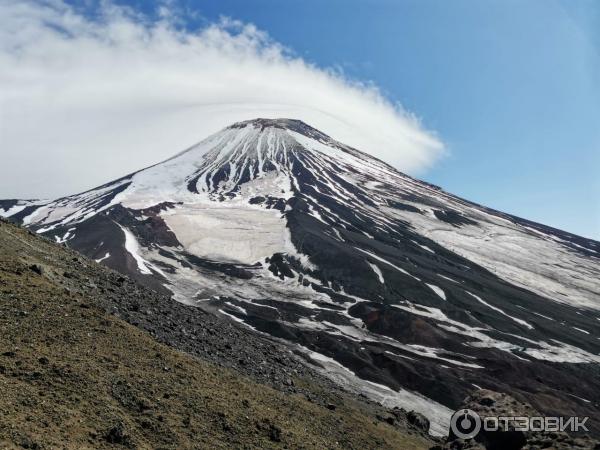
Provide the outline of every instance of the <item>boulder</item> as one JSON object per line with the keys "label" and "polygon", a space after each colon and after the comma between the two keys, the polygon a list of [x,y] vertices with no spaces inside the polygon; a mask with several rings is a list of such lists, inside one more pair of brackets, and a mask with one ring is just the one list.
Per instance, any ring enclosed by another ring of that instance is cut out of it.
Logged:
{"label": "boulder", "polygon": [[[469,439],[462,439],[454,434],[452,429],[444,444],[431,448],[438,450],[456,450],[460,449],[469,450],[529,450],[547,448],[551,448],[555,450],[600,450],[600,442],[587,436],[575,437],[565,432],[553,431],[522,431],[520,422],[507,420],[508,421],[499,421],[499,429],[492,431],[481,430],[477,435]],[[487,417],[539,417],[543,415],[529,404],[518,401],[509,395],[484,389],[473,391],[463,402],[460,409],[473,411],[483,419]]]}

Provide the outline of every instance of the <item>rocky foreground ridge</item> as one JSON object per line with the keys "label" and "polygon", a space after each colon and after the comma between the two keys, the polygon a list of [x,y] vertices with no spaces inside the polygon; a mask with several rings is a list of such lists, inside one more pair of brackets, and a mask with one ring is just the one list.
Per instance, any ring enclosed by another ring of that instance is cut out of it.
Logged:
{"label": "rocky foreground ridge", "polygon": [[0,221],[0,426],[0,448],[156,448],[428,448],[433,442],[417,415],[398,410],[390,411],[336,388],[281,345],[213,315],[173,301],[70,250],[6,222]]}

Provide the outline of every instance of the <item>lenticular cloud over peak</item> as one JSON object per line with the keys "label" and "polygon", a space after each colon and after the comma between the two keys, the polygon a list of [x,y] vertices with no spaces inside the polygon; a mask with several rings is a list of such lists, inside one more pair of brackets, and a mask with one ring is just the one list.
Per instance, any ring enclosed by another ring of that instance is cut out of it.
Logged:
{"label": "lenticular cloud over peak", "polygon": [[107,3],[90,16],[60,1],[42,2],[6,0],[0,3],[0,64],[4,69],[0,79],[1,105],[0,138],[5,169],[0,186],[3,196],[51,197],[88,188],[106,179],[164,159],[235,122],[261,117],[270,118],[287,117],[301,120],[341,141],[371,154],[409,173],[416,173],[430,166],[443,152],[443,144],[412,115],[387,99],[372,85],[350,80],[334,71],[317,67],[296,56],[254,26],[226,19],[192,32],[180,26],[181,18],[163,8],[154,20],[128,9]]}

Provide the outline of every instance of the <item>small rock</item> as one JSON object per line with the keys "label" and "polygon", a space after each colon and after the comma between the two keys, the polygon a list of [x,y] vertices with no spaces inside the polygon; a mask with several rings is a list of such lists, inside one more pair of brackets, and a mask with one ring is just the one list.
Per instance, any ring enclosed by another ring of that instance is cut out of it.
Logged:
{"label": "small rock", "polygon": [[30,438],[26,437],[28,438],[25,438],[21,441],[20,446],[25,449],[30,449],[34,450],[39,449],[41,448],[39,444],[35,442]]}
{"label": "small rock", "polygon": [[43,273],[43,269],[40,265],[36,264],[32,264],[29,268],[30,270],[39,275],[42,275]]}
{"label": "small rock", "polygon": [[430,421],[422,414],[415,411],[410,411],[407,415],[408,422],[417,428],[424,431],[424,432],[428,432],[430,427]]}
{"label": "small rock", "polygon": [[281,442],[281,429],[275,425],[271,425],[269,431],[269,438],[274,442]]}
{"label": "small rock", "polygon": [[479,400],[479,404],[483,406],[492,407],[490,406],[494,405],[495,401],[493,398],[488,397],[484,397]]}
{"label": "small rock", "polygon": [[129,444],[129,438],[125,432],[122,424],[119,423],[107,431],[104,436],[104,439],[108,442],[112,444],[118,444],[125,445]]}

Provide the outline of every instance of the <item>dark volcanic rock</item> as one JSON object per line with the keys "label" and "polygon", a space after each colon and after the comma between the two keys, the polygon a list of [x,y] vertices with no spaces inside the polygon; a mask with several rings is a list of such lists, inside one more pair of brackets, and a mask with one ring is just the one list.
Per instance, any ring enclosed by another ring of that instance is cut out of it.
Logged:
{"label": "dark volcanic rock", "polygon": [[410,411],[407,415],[408,422],[417,428],[425,432],[428,432],[430,427],[430,421],[422,414],[414,411]]}
{"label": "dark volcanic rock", "polygon": [[39,275],[42,275],[44,271],[42,266],[41,266],[38,264],[34,264],[29,267],[31,271],[32,271]]}
{"label": "dark volcanic rock", "polygon": [[471,439],[461,439],[452,432],[443,446],[436,446],[431,449],[446,449],[450,450],[463,449],[510,450],[530,449],[529,450],[549,448],[560,450],[578,449],[583,450],[593,450],[600,449],[600,442],[590,438],[584,434],[580,434],[576,437],[561,431],[523,431],[524,424],[515,417],[542,417],[541,413],[527,403],[518,401],[509,395],[482,389],[473,392],[463,403],[460,409],[473,411],[481,418],[492,418],[505,417],[507,420],[498,420],[499,429],[487,430],[483,427],[476,436]]}

